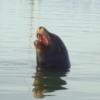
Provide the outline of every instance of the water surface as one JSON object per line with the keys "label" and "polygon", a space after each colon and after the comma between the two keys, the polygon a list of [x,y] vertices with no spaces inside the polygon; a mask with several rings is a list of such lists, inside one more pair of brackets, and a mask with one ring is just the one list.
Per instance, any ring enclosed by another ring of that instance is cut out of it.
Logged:
{"label": "water surface", "polygon": [[[5,100],[35,100],[38,98],[45,100],[67,100],[65,99],[72,100],[100,100],[100,60],[100,20],[99,22],[100,16],[100,0],[9,0],[1,0],[0,3],[0,99]],[[55,74],[51,72],[42,72],[36,70],[35,49],[32,44],[35,38],[35,30],[40,25],[44,26],[50,31],[60,36],[64,42],[69,52],[71,62],[72,66],[71,65],[71,70],[68,74],[66,73],[61,73]],[[38,86],[41,91],[43,90],[43,94],[39,98],[40,93],[34,92]],[[40,83],[37,86],[36,83]]]}

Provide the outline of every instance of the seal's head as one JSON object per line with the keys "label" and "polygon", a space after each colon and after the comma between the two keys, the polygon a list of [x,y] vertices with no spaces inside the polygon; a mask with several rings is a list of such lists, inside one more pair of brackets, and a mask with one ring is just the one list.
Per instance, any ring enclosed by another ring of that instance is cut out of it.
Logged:
{"label": "seal's head", "polygon": [[37,65],[43,65],[45,61],[45,57],[46,51],[47,53],[50,46],[49,36],[49,32],[43,27],[39,27],[36,32],[36,38],[37,38],[34,42],[34,44],[36,49],[36,53],[37,57],[36,55],[37,59]]}
{"label": "seal's head", "polygon": [[36,32],[37,40],[38,42],[46,47],[49,45],[49,40],[48,31],[45,29],[47,28],[45,28],[41,26],[41,27],[38,28]]}

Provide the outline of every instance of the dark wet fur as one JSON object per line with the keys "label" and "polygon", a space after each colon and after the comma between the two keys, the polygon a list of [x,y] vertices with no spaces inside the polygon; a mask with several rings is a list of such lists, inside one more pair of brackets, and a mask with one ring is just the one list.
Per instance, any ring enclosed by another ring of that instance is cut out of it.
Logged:
{"label": "dark wet fur", "polygon": [[53,70],[51,69],[56,70],[64,70],[62,69],[66,70],[71,67],[70,62],[68,52],[64,44],[60,38],[56,35],[51,33],[48,33],[48,34],[50,38],[49,46],[47,47],[44,46],[38,43],[38,46],[36,43],[36,48],[40,49],[42,53],[37,52],[37,66],[40,66],[45,68],[46,69]]}

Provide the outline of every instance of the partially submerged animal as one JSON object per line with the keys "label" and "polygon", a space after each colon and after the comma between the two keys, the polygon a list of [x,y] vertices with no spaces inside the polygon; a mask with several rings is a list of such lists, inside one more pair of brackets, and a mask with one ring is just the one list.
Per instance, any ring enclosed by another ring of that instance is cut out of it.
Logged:
{"label": "partially submerged animal", "polygon": [[36,47],[36,52],[37,66],[41,66],[45,68],[47,68],[60,69],[60,70],[64,68],[70,68],[71,64],[70,63],[68,52],[64,44],[60,38],[56,35],[50,32],[44,27],[42,27],[42,26],[38,28],[36,34],[37,40],[34,41],[35,49]]}

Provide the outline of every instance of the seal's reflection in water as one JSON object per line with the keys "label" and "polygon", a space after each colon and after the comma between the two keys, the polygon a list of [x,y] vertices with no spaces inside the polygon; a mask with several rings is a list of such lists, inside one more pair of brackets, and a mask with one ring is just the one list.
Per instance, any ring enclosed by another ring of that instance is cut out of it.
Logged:
{"label": "seal's reflection in water", "polygon": [[34,80],[33,85],[34,86],[33,91],[33,96],[37,98],[42,98],[46,96],[54,96],[52,95],[46,95],[46,93],[53,92],[57,90],[59,90],[68,89],[62,85],[66,85],[68,83],[61,78],[61,77],[65,77],[69,71],[69,69],[65,69],[61,70],[59,69],[53,70],[55,69],[45,68],[46,69],[42,68],[44,67],[38,66],[36,68],[36,73],[34,77],[33,76]]}

